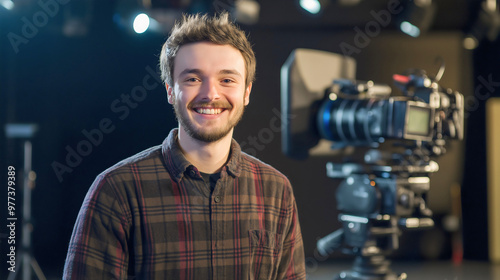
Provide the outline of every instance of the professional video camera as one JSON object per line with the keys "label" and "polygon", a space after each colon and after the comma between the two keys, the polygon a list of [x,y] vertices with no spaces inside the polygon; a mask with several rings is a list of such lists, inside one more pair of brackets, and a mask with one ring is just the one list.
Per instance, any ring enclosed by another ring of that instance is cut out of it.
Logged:
{"label": "professional video camera", "polygon": [[[430,186],[429,174],[438,171],[438,164],[432,159],[445,153],[446,139],[463,139],[463,116],[464,100],[463,95],[453,90],[441,88],[438,83],[444,72],[444,63],[434,78],[428,77],[424,71],[412,69],[403,75],[393,75],[395,86],[402,90],[403,95],[391,96],[391,86],[355,80],[355,62],[352,58],[316,50],[296,49],[282,67],[281,80],[282,114],[294,117],[283,123],[282,144],[283,152],[292,158],[303,159],[311,155],[329,155],[332,151],[351,146],[368,148],[360,163],[351,158],[345,163],[327,163],[327,176],[343,179],[336,192],[337,207],[342,228],[319,240],[317,246],[318,252],[326,256],[339,247],[343,252],[357,256],[353,268],[337,275],[336,279],[377,280],[407,279],[405,274],[397,275],[390,271],[389,264],[385,257],[398,247],[398,237],[402,228],[407,229],[433,227],[432,213],[426,205],[425,196]],[[390,142],[390,149],[383,150],[379,145],[384,142]]]}

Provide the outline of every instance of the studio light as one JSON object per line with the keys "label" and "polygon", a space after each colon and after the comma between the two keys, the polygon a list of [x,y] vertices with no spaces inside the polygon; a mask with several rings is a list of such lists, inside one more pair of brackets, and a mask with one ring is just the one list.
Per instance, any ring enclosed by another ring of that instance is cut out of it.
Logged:
{"label": "studio light", "polygon": [[300,0],[300,2],[299,3],[301,8],[312,14],[318,14],[321,10],[321,3],[317,0]]}
{"label": "studio light", "polygon": [[136,33],[141,34],[143,33],[149,28],[150,24],[150,20],[149,16],[143,13],[142,13],[138,15],[137,15],[134,20],[133,23],[133,28]]}
{"label": "studio light", "polygon": [[6,9],[8,10],[12,10],[14,7],[14,2],[11,0],[0,0],[0,5]]}
{"label": "studio light", "polygon": [[465,49],[472,50],[478,47],[479,45],[479,43],[476,37],[470,34],[463,39],[463,46]]}
{"label": "studio light", "polygon": [[500,12],[499,12],[496,0],[485,0],[482,4],[477,19],[467,33],[463,40],[463,47],[466,49],[472,50],[478,47],[482,40],[486,38],[490,41],[495,41],[498,37],[500,30]]}
{"label": "studio light", "polygon": [[420,34],[420,29],[416,26],[407,21],[403,21],[400,25],[400,27],[401,31],[413,37],[418,37]]}
{"label": "studio light", "polygon": [[[144,34],[166,34],[174,25],[177,20],[181,19],[183,14],[188,13],[204,13],[209,11],[204,9],[206,5],[210,6],[207,1],[181,0],[119,0],[114,7],[113,21],[120,29],[133,35]],[[222,5],[224,1],[213,1]]]}
{"label": "studio light", "polygon": [[237,0],[235,3],[235,8],[233,12],[233,16],[234,16],[237,22],[249,25],[255,24],[258,22],[259,18],[260,9],[260,5],[257,1],[253,0]]}
{"label": "studio light", "polygon": [[421,35],[427,31],[431,26],[435,16],[436,8],[435,3],[431,0],[415,0],[413,1],[409,1],[404,10],[401,14],[399,18],[398,24],[401,31],[406,34],[413,37],[417,37]]}

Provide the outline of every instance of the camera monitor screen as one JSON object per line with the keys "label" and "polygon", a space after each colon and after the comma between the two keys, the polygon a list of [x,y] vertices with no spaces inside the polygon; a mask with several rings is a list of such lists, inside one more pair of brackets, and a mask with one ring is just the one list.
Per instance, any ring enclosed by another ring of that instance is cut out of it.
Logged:
{"label": "camera monitor screen", "polygon": [[427,107],[423,107],[409,104],[407,114],[406,136],[410,136],[425,136],[423,137],[429,136],[430,131],[431,127],[430,128],[431,112],[431,108]]}

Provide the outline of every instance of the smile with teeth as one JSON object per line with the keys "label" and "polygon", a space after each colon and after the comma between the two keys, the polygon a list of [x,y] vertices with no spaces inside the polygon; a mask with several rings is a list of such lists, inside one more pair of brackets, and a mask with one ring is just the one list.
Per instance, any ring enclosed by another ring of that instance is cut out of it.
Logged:
{"label": "smile with teeth", "polygon": [[223,109],[219,108],[197,108],[193,109],[198,113],[201,114],[212,115],[216,115],[222,113]]}

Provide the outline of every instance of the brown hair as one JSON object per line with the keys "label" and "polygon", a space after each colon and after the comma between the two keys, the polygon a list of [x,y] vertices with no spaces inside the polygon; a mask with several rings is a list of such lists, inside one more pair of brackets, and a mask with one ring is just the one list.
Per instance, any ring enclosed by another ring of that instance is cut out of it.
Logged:
{"label": "brown hair", "polygon": [[244,58],[246,69],[246,85],[254,81],[256,65],[256,61],[254,53],[245,33],[237,26],[229,20],[228,12],[224,12],[218,16],[210,17],[206,15],[194,14],[196,15],[184,15],[181,21],[176,23],[171,32],[171,35],[163,45],[160,57],[160,63],[161,77],[163,81],[173,87],[173,82],[174,60],[180,47],[186,44],[205,41],[220,45],[229,45],[239,50]]}

